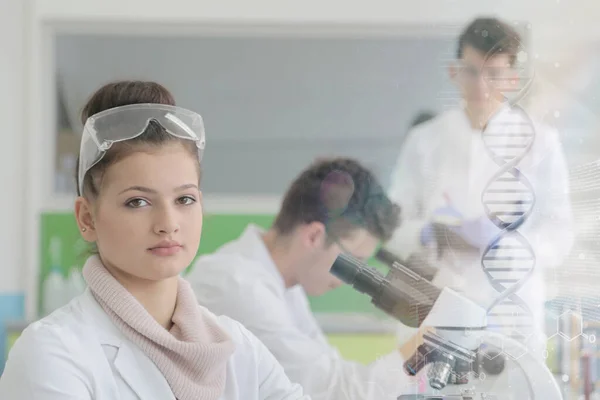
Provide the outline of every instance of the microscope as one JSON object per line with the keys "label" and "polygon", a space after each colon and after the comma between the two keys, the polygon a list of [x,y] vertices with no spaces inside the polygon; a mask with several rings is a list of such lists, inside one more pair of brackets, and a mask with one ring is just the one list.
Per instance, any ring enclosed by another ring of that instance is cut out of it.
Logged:
{"label": "microscope", "polygon": [[[404,363],[404,372],[410,376],[415,376],[425,369],[429,385],[436,393],[403,395],[398,400],[441,399],[482,400],[527,399],[562,400],[562,395],[555,378],[544,364],[530,354],[526,348],[515,340],[487,330],[487,310],[459,293],[448,288],[440,288],[396,260],[388,265],[390,269],[386,277],[378,270],[347,254],[340,254],[331,268],[331,273],[360,292],[370,297],[373,305],[407,326],[415,328],[424,327],[432,329],[423,335],[423,342],[408,361]],[[469,386],[470,373],[474,372],[480,376],[486,376],[487,383],[504,374],[510,361],[513,372],[516,368],[523,377],[529,392],[507,397],[492,391],[475,391],[470,387],[455,394],[440,394],[447,386],[451,389]],[[508,359],[502,352],[503,346],[522,347],[524,355],[516,360]]]}

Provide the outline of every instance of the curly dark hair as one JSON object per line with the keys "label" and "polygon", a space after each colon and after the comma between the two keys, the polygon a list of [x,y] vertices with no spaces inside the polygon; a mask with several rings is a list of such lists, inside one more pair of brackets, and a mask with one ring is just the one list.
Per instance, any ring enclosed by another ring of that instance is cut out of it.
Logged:
{"label": "curly dark hair", "polygon": [[274,227],[279,233],[287,234],[293,231],[298,225],[319,222],[323,223],[334,238],[346,237],[357,229],[363,228],[380,240],[385,241],[390,239],[400,222],[400,207],[392,202],[387,196],[383,188],[371,172],[355,160],[347,158],[337,158],[317,161],[301,173],[293,182],[285,195],[281,209],[274,222]]}

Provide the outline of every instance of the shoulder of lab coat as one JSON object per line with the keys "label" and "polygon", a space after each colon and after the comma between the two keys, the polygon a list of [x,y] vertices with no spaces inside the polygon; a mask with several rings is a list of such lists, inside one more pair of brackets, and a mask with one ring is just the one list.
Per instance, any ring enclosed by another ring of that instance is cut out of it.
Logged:
{"label": "shoulder of lab coat", "polygon": [[92,349],[86,349],[86,344],[93,340],[95,333],[88,325],[80,323],[74,323],[70,312],[73,307],[72,303],[41,320],[32,324],[25,329],[14,345],[9,354],[5,370],[0,380],[0,398],[22,398],[46,400],[95,399],[93,372],[89,367],[86,357]]}
{"label": "shoulder of lab coat", "polygon": [[430,154],[435,153],[440,144],[448,125],[452,125],[452,120],[459,118],[455,110],[451,110],[413,128],[407,134],[406,139],[399,150],[395,165],[392,172],[390,188],[388,193],[391,199],[401,204],[409,204],[413,206],[411,192],[405,192],[416,187],[420,187],[422,183],[420,179],[423,174],[422,167],[424,164],[424,158],[428,158]]}
{"label": "shoulder of lab coat", "polygon": [[424,186],[428,181],[426,174],[431,165],[439,155],[446,140],[447,128],[461,122],[460,109],[453,109],[445,112],[431,120],[419,125],[408,132],[407,137],[401,149],[391,176],[391,184],[387,195],[401,207],[401,223],[384,247],[404,259],[421,249],[419,236],[421,231],[428,222],[420,207],[426,203]]}
{"label": "shoulder of lab coat", "polygon": [[[33,398],[41,400],[93,399],[98,400],[119,398],[118,391],[110,364],[102,346],[108,344],[119,348],[135,346],[122,335],[106,315],[97,314],[102,309],[87,290],[85,293],[51,315],[29,326],[18,339],[10,353],[5,372],[0,380],[0,398]],[[227,366],[227,383],[224,399],[232,398],[226,394],[238,392],[245,398],[262,399],[306,399],[300,386],[292,384],[270,352],[249,332],[239,323],[227,317],[217,317],[218,323],[228,332],[235,345],[235,350]],[[144,374],[153,363],[143,355],[132,361],[136,371],[120,371],[133,374],[128,378],[138,378],[145,382],[127,381],[138,388],[156,385],[146,382],[154,378]],[[161,387],[168,389],[166,380]],[[147,393],[156,396],[160,397],[159,393]],[[136,351],[128,354],[140,354]],[[156,387],[161,388],[160,381]],[[141,396],[145,399],[155,398]]]}
{"label": "shoulder of lab coat", "polygon": [[[398,351],[384,358],[386,360],[368,366],[344,360],[333,347],[310,336],[296,326],[285,301],[285,288],[283,283],[267,271],[267,267],[254,260],[229,252],[217,253],[199,258],[192,273],[187,277],[195,291],[200,303],[218,315],[224,314],[240,322],[262,341],[280,363],[291,380],[300,384],[313,399],[382,399],[395,399],[401,392],[395,391],[400,382],[407,383],[402,378],[402,359]],[[392,364],[396,368],[393,373],[393,379],[389,379]],[[388,390],[391,386],[395,390]]]}

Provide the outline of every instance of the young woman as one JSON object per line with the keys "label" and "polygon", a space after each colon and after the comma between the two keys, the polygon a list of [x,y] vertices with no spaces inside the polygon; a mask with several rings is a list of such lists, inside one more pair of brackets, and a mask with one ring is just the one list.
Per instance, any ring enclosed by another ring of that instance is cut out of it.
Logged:
{"label": "young woman", "polygon": [[291,384],[280,366],[266,348],[240,324],[225,317],[217,317],[199,305],[188,283],[179,276],[197,254],[202,228],[202,195],[200,191],[200,163],[205,144],[203,122],[198,114],[175,106],[172,96],[164,87],[152,82],[118,82],[101,87],[92,97],[81,114],[85,123],[77,172],[79,196],[75,203],[75,215],[83,239],[95,245],[94,254],[85,263],[83,274],[88,286],[87,291],[68,305],[28,327],[12,349],[0,385],[0,399],[68,400],[117,400],[282,399],[307,399],[298,385]]}

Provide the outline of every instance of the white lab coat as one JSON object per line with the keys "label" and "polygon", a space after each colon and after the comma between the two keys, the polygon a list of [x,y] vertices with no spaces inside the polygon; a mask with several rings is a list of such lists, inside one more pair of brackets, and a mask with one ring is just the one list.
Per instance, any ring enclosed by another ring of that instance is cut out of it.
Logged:
{"label": "white lab coat", "polygon": [[[82,294],[64,307],[28,327],[14,345],[9,355],[5,371],[0,379],[0,399],[71,400],[176,400],[166,380],[155,365],[138,346],[129,341],[112,322],[88,290]],[[245,400],[308,399],[298,385],[292,385],[275,359],[259,341],[239,323],[225,317],[219,317],[218,321],[235,342],[235,350],[227,364],[226,386],[221,399],[226,400],[241,399]]]}
{"label": "white lab coat", "polygon": [[[402,150],[393,174],[389,196],[402,207],[403,222],[386,247],[393,252],[405,259],[411,254],[428,251],[421,246],[419,232],[431,219],[434,210],[447,204],[447,198],[451,198],[453,206],[468,219],[485,216],[482,200],[482,191],[499,166],[493,162],[485,148],[481,131],[472,128],[463,109],[457,108],[445,112],[432,120],[416,127],[409,135]],[[545,294],[543,278],[543,270],[548,267],[558,267],[569,251],[573,242],[572,215],[569,198],[568,171],[557,132],[549,127],[537,124],[534,144],[527,155],[517,167],[532,184],[536,199],[534,210],[529,218],[518,230],[532,245],[536,259],[535,272],[518,294],[532,309],[535,325],[539,330],[543,327]],[[487,308],[498,295],[483,272],[480,254],[447,253],[441,260],[429,259],[440,268],[435,281],[438,285],[455,287]],[[520,116],[505,106],[497,116],[495,130],[501,128],[500,121],[519,120]],[[408,328],[406,338],[412,333]]]}
{"label": "white lab coat", "polygon": [[191,273],[186,277],[191,284],[200,303],[218,315],[225,314],[241,322],[265,344],[281,364],[292,381],[300,383],[313,399],[347,400],[352,399],[395,400],[399,394],[410,392],[411,384],[402,369],[403,360],[397,351],[368,366],[344,360],[335,348],[330,345],[310,310],[308,299],[303,289],[299,285],[287,290],[282,278],[262,240],[261,230],[251,224],[238,239],[223,246],[216,253],[199,257]]}

